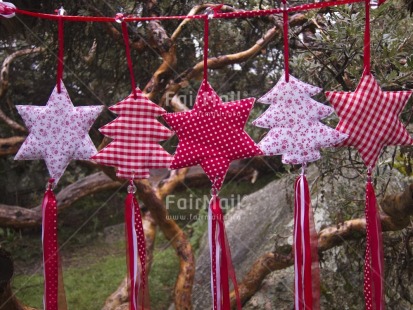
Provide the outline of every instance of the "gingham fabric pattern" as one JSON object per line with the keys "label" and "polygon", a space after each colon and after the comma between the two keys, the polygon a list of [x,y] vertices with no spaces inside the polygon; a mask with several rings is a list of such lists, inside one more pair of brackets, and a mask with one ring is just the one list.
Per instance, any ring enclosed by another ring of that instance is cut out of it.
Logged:
{"label": "gingham fabric pattern", "polygon": [[323,124],[319,120],[335,112],[332,108],[322,104],[312,99],[311,96],[321,92],[320,88],[305,83],[289,75],[289,82],[286,82],[284,73],[281,78],[275,86],[271,90],[258,100],[271,106],[258,118],[252,123],[257,126],[270,129],[266,136],[260,141],[259,146],[265,155],[282,155],[282,161],[286,164],[300,164],[317,160],[320,158],[320,148],[332,146],[346,139],[348,136]]}
{"label": "gingham fabric pattern", "polygon": [[92,159],[101,164],[117,167],[116,175],[120,178],[128,178],[143,179],[148,178],[150,174],[149,169],[158,168],[168,168],[172,160],[172,156],[165,151],[158,142],[166,140],[172,136],[173,132],[168,129],[155,118],[165,113],[165,110],[150,101],[138,88],[136,91],[136,99],[133,93],[126,98],[108,109],[115,113],[119,116],[115,120],[99,129],[103,134],[113,139],[111,143],[96,154]]}
{"label": "gingham fabric pattern", "polygon": [[340,119],[336,129],[343,133],[348,134],[349,138],[337,146],[355,146],[359,152],[366,166],[371,168],[375,167],[381,151],[384,146],[393,145],[411,145],[413,141],[409,134],[399,119],[401,113],[413,91],[382,91],[372,74],[364,74],[355,92],[326,92],[326,97],[334,107]]}
{"label": "gingham fabric pattern", "polygon": [[262,152],[244,130],[244,127],[255,100],[251,98],[224,103],[208,83],[204,79],[198,92],[195,104],[191,111],[175,113],[168,113],[163,116],[165,120],[175,132],[178,136],[179,142],[171,165],[171,169],[175,169],[192,166],[200,164],[216,189],[220,189],[231,161],[237,159],[252,157],[258,155],[262,155]]}
{"label": "gingham fabric pattern", "polygon": [[47,102],[46,106],[32,106],[18,105],[17,109],[29,130],[29,134],[25,141],[14,158],[17,160],[31,160],[44,159],[48,169],[51,178],[55,179],[55,185],[63,174],[70,161],[75,159],[84,160],[88,159],[97,152],[95,147],[88,134],[90,128],[103,109],[103,106],[90,106],[74,107],[67,91],[62,81],[60,94],[55,87]]}

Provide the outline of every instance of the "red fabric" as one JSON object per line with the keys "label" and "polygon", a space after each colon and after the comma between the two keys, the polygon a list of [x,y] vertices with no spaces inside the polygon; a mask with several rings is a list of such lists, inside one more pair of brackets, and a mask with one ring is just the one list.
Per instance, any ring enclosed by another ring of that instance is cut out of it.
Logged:
{"label": "red fabric", "polygon": [[64,296],[64,290],[63,283],[59,283],[59,278],[63,278],[58,274],[62,271],[59,265],[58,243],[57,234],[57,202],[52,187],[55,181],[54,179],[50,179],[49,183],[42,202],[42,233],[43,255],[44,281],[44,310],[59,310],[59,304],[62,308],[65,301]]}
{"label": "red fabric", "polygon": [[[275,9],[244,11],[225,13],[215,13],[213,17],[222,19],[243,18],[249,18],[283,13],[283,9],[279,8],[275,8]],[[338,0],[333,1],[319,2],[300,5],[288,8],[288,12],[304,11],[329,7],[340,5],[345,5],[355,3],[364,2],[365,0]],[[124,18],[124,22],[148,21],[151,20],[165,20],[188,19],[205,19],[204,13],[199,15],[167,16],[135,17],[129,16]],[[63,19],[67,21],[86,22],[116,22],[116,17],[104,17],[82,16],[64,16]],[[45,19],[57,20],[58,16],[52,14],[48,14],[32,12],[19,9],[15,9],[16,13]]]}
{"label": "red fabric", "polygon": [[60,95],[61,91],[61,85],[63,76],[64,60],[64,22],[62,16],[63,15],[59,15],[58,24],[58,51],[57,78],[57,91]]}
{"label": "red fabric", "polygon": [[178,136],[179,142],[170,169],[177,169],[192,166],[200,164],[211,181],[216,190],[220,190],[229,165],[232,160],[251,157],[264,154],[244,130],[244,127],[255,99],[251,98],[229,102],[224,104],[208,82],[203,81],[199,90],[194,107],[191,111],[175,113],[168,113],[163,115],[164,120],[168,123]]}
{"label": "red fabric", "polygon": [[132,58],[131,60],[130,50],[129,37],[127,28],[127,24],[122,20],[121,22],[122,28],[123,37],[125,46],[126,56],[130,75],[130,79],[133,93],[135,97],[137,96],[136,91],[136,84],[134,76]]}
{"label": "red fabric", "polygon": [[359,152],[366,166],[373,168],[376,164],[381,151],[384,146],[391,145],[411,145],[413,141],[403,124],[400,122],[399,117],[408,100],[411,95],[412,91],[382,91],[372,74],[367,75],[363,75],[359,84],[354,92],[326,92],[326,96],[336,110],[340,120],[336,128],[340,132],[348,134],[349,138],[338,145],[340,146],[355,146]]}
{"label": "red fabric", "polygon": [[144,299],[148,298],[147,289],[146,264],[146,245],[141,216],[138,202],[132,192],[129,192],[125,201],[125,223],[127,242],[127,257],[129,289],[129,309],[132,310],[145,309],[145,301],[149,307],[149,301]]}
{"label": "red fabric", "polygon": [[15,16],[16,8],[14,5],[14,4],[7,2],[0,2],[0,16],[2,16],[6,18],[11,18]]}
{"label": "red fabric", "polygon": [[[212,258],[211,263],[212,273],[213,301],[213,310],[223,310],[230,309],[230,299],[229,278],[232,281],[236,295],[237,309],[241,309],[241,305],[235,272],[232,264],[232,260],[229,246],[226,234],[224,222],[224,216],[222,211],[219,197],[215,196],[211,199],[209,209],[210,207],[212,218],[212,233],[211,256]],[[217,271],[216,264],[217,250],[218,252],[218,258],[220,261],[220,267]]]}
{"label": "red fabric", "polygon": [[366,310],[385,310],[384,293],[384,263],[382,239],[382,233],[380,217],[377,211],[377,204],[374,189],[370,179],[366,185],[366,204],[365,208],[366,224],[366,251],[364,271],[364,286],[365,304]]}
{"label": "red fabric", "polygon": [[117,104],[108,109],[119,115],[115,120],[100,128],[100,131],[107,136],[114,139],[111,143],[91,158],[101,164],[117,167],[117,177],[130,179],[128,178],[144,179],[149,177],[149,169],[156,168],[168,168],[172,160],[172,156],[165,151],[159,144],[159,141],[168,139],[173,133],[155,119],[166,111],[152,102],[138,89],[136,91],[136,98],[133,93]]}
{"label": "red fabric", "polygon": [[203,64],[203,78],[206,82],[207,80],[208,62],[208,48],[209,42],[208,44],[209,32],[209,18],[208,16],[204,18],[204,45]]}
{"label": "red fabric", "polygon": [[283,33],[284,53],[284,68],[285,80],[288,84],[289,80],[289,43],[288,30],[289,24],[287,6],[286,0],[283,0],[283,28]]}
{"label": "red fabric", "polygon": [[365,0],[365,25],[364,46],[364,51],[363,49],[364,57],[364,73],[369,74],[370,74],[371,52],[370,31],[370,0]]}
{"label": "red fabric", "polygon": [[315,230],[314,225],[311,204],[311,197],[309,191],[308,184],[305,176],[301,175],[296,179],[295,186],[294,230],[294,249],[295,289],[295,310],[305,310],[320,309],[319,302],[320,294],[318,256],[317,234]]}

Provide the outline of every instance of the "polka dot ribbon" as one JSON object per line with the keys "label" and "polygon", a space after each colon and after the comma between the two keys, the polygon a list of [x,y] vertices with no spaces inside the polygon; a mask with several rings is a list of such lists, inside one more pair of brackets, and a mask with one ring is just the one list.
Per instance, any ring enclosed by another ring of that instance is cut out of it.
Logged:
{"label": "polka dot ribbon", "polygon": [[127,258],[128,273],[129,295],[130,310],[146,309],[145,304],[149,305],[147,290],[146,265],[146,245],[141,216],[138,202],[134,194],[136,190],[132,178],[128,187],[128,194],[125,201],[125,229],[127,244],[126,254]]}
{"label": "polka dot ribbon", "polygon": [[295,295],[294,310],[305,310],[320,309],[319,302],[320,295],[319,276],[318,248],[317,235],[314,225],[313,213],[311,206],[311,199],[307,180],[303,172],[295,181],[295,197],[294,220],[294,262],[295,280],[294,285]]}
{"label": "polka dot ribbon", "polygon": [[236,297],[237,309],[241,309],[241,304],[236,277],[232,262],[229,244],[227,238],[225,229],[223,212],[222,211],[219,197],[214,194],[210,202],[208,212],[208,232],[210,252],[211,262],[211,289],[213,296],[213,310],[224,310],[231,309],[230,301],[229,278],[232,281]]}
{"label": "polka dot ribbon", "polygon": [[58,250],[57,227],[57,202],[52,189],[55,181],[54,179],[50,179],[42,202],[42,234],[43,256],[44,280],[44,296],[43,301],[45,310],[61,310],[66,309],[66,303],[60,265]]}
{"label": "polka dot ribbon", "polygon": [[377,211],[377,206],[375,192],[371,180],[371,176],[369,172],[366,188],[366,203],[365,207],[366,225],[366,249],[364,271],[364,286],[365,308],[367,310],[385,310],[384,295],[384,285],[383,281],[384,277],[384,262],[382,240],[382,233],[380,217]]}

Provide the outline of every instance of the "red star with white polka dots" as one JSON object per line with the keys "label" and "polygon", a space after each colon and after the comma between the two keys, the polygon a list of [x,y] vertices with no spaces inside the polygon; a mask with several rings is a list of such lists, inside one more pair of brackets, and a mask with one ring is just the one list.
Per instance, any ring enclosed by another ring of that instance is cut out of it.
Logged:
{"label": "red star with white polka dots", "polygon": [[214,188],[220,190],[231,160],[247,158],[259,155],[263,155],[263,153],[245,131],[244,127],[254,103],[255,99],[251,98],[223,103],[219,97],[209,84],[204,79],[199,90],[194,107],[191,111],[174,113],[168,113],[163,115],[165,120],[175,132],[178,137],[179,141],[170,169],[177,169],[200,164],[203,169],[213,184]]}

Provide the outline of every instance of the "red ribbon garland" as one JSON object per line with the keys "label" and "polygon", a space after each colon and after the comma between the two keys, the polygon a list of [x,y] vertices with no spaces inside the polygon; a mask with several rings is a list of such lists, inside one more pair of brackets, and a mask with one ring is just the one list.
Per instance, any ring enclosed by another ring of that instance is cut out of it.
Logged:
{"label": "red ribbon garland", "polygon": [[209,207],[209,228],[209,238],[211,261],[211,288],[213,296],[213,310],[225,310],[230,309],[230,301],[229,278],[230,278],[233,284],[236,297],[237,309],[241,309],[241,304],[235,272],[232,263],[230,249],[225,230],[224,219],[219,197],[213,194]]}
{"label": "red ribbon garland", "polygon": [[[283,9],[276,8],[274,9],[247,11],[242,11],[226,13],[217,13],[212,16],[215,18],[229,19],[236,18],[249,18],[283,13]],[[329,7],[340,5],[344,5],[362,2],[366,0],[332,0],[334,1],[318,2],[300,5],[288,8],[288,12],[304,11]],[[179,16],[161,16],[139,17],[130,16],[124,18],[124,22],[148,21],[153,20],[199,19],[204,19],[205,15],[193,15],[189,16],[185,15]],[[111,17],[79,16],[64,16],[63,19],[68,21],[85,22],[115,22],[117,18]],[[46,19],[55,20],[59,18],[57,15],[33,12],[19,9],[15,9],[15,12],[19,14],[35,17]]]}
{"label": "red ribbon garland", "polygon": [[366,250],[364,272],[364,288],[365,304],[366,310],[385,310],[384,295],[384,259],[382,241],[382,232],[380,216],[377,210],[377,205],[376,198],[370,175],[369,173],[367,184],[366,182],[366,203],[365,207],[366,225]]}
{"label": "red ribbon garland", "polygon": [[296,179],[295,184],[294,233],[294,259],[295,281],[295,310],[306,310],[319,309],[319,298],[320,294],[319,279],[319,274],[317,234],[315,229],[311,205],[311,198],[307,180],[303,174]]}
{"label": "red ribbon garland", "polygon": [[54,179],[50,179],[42,202],[42,234],[43,256],[44,280],[44,306],[45,310],[56,310],[66,308],[66,303],[60,265],[59,261],[57,232],[57,201],[52,188],[54,183]]}
{"label": "red ribbon garland", "polygon": [[128,194],[125,201],[125,228],[127,243],[127,257],[128,273],[129,295],[129,310],[146,309],[144,305],[149,305],[149,299],[147,289],[146,262],[146,245],[139,205],[134,193],[136,189],[133,183],[131,179],[128,188]]}

